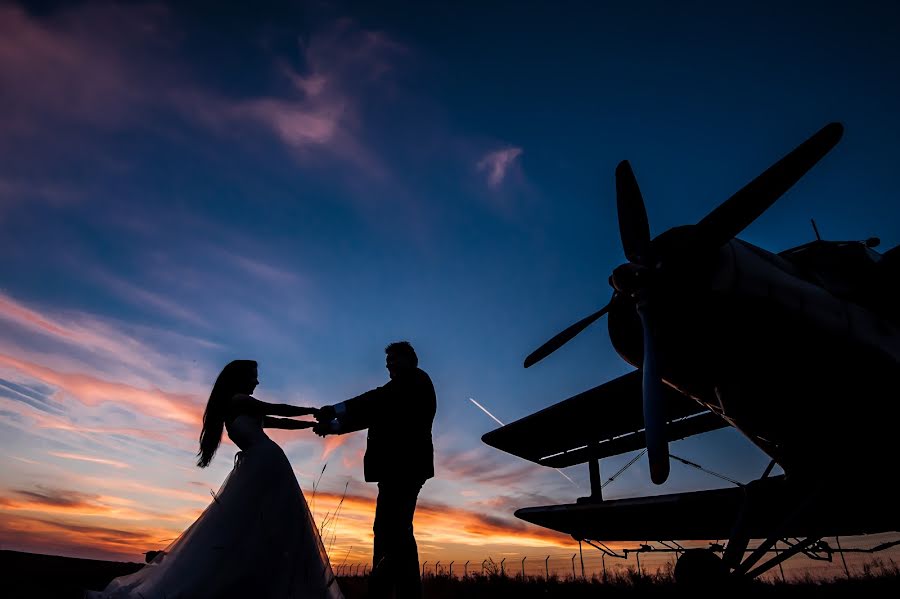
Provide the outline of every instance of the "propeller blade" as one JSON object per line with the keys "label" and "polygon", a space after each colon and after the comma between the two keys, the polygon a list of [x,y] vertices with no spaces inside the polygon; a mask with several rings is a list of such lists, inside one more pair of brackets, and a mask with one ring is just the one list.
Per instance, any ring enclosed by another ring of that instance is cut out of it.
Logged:
{"label": "propeller blade", "polygon": [[616,192],[618,221],[621,239],[625,256],[631,263],[644,264],[649,260],[650,244],[650,232],[646,208],[637,182],[628,160],[626,160],[619,163],[616,169]]}
{"label": "propeller blade", "polygon": [[577,322],[555,336],[529,355],[524,362],[524,367],[528,368],[554,352],[577,335],[583,330],[602,316],[609,310],[615,300],[615,294],[608,304],[598,311]]}
{"label": "propeller blade", "polygon": [[652,316],[645,303],[639,302],[637,309],[643,325],[644,357],[642,367],[642,379],[643,405],[645,436],[651,479],[658,486],[667,480],[669,473],[669,461],[668,442],[666,437],[665,406],[665,398],[662,387],[662,381],[657,370],[655,339],[653,328]]}
{"label": "propeller blade", "polygon": [[843,125],[831,122],[729,198],[701,220],[698,224],[702,236],[717,248],[737,235],[762,214],[837,144],[843,133]]}

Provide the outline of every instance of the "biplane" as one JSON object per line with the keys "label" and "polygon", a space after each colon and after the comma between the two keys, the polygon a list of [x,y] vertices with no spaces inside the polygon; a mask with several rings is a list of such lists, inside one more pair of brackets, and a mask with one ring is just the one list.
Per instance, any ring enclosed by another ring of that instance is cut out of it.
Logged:
{"label": "biplane", "polygon": [[[880,240],[822,241],[813,221],[816,240],[775,254],[736,238],[836,145],[844,132],[840,123],[827,125],[693,225],[674,227],[651,239],[646,207],[630,164],[623,160],[615,171],[618,224],[626,262],[611,272],[612,298],[606,306],[555,336],[525,359],[526,369],[546,357],[605,314],[610,340],[619,355],[636,370],[483,435],[485,444],[544,466],[558,468],[588,463],[592,494],[571,504],[522,508],[515,513],[520,519],[568,534],[580,541],[704,541],[728,539],[720,554],[706,549],[683,552],[675,569],[685,577],[754,577],[829,537],[900,531],[900,516],[895,495],[884,488],[898,473],[900,370],[900,245],[882,254],[875,250]],[[661,485],[669,477],[669,442],[730,426],[735,428],[772,459],[757,480],[727,488],[604,501],[601,490],[600,459],[645,449],[652,481]],[[784,539],[789,548],[771,557],[773,545]],[[771,474],[776,463],[784,474]]]}

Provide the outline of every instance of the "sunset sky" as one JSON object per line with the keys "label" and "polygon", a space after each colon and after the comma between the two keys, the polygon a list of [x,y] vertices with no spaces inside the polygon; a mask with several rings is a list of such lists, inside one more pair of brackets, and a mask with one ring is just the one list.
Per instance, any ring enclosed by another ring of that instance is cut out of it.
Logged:
{"label": "sunset sky", "polygon": [[[564,566],[578,543],[512,517],[518,507],[567,502],[587,493],[587,466],[568,468],[565,476],[493,450],[479,439],[496,425],[469,397],[507,423],[631,370],[614,352],[602,321],[536,367],[523,370],[522,359],[550,336],[608,302],[610,271],[623,261],[615,213],[614,167],[629,158],[644,193],[653,234],[697,220],[828,121],[841,121],[847,129],[841,144],[741,237],[774,252],[812,240],[811,217],[826,239],[882,238],[882,251],[900,243],[900,110],[900,4],[885,2],[754,2],[255,2],[227,9],[216,3],[0,2],[0,548],[129,561],[166,544],[196,518],[229,472],[236,448],[226,439],[209,469],[194,467],[202,410],[218,371],[233,358],[258,360],[260,400],[315,406],[341,401],[387,381],[383,349],[388,342],[409,339],[437,387],[436,476],[422,491],[415,524],[423,561],[555,555]],[[321,440],[307,430],[275,433],[293,465],[336,563],[369,559],[375,487],[362,481],[363,433]],[[671,452],[743,482],[760,476],[768,459],[731,429],[672,444]],[[643,459],[604,490],[610,498],[718,487],[728,483],[674,462],[667,484],[653,487]],[[634,456],[630,454],[602,462],[606,478]]]}

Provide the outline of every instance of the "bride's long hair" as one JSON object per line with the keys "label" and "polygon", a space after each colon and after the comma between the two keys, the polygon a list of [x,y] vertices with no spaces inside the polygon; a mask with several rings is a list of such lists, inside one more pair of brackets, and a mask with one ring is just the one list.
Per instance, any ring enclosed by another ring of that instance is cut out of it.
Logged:
{"label": "bride's long hair", "polygon": [[200,436],[200,448],[198,452],[198,466],[204,468],[208,466],[220,445],[225,419],[225,414],[229,399],[236,393],[244,392],[249,379],[255,379],[254,371],[257,367],[257,362],[252,360],[235,360],[226,365],[217,378],[209,397],[203,418],[203,425]]}

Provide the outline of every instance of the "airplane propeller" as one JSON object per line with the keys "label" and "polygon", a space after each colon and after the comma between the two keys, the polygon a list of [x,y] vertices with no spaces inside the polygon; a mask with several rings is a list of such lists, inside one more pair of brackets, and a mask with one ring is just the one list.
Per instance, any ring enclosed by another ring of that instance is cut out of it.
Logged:
{"label": "airplane propeller", "polygon": [[615,291],[609,303],[600,310],[565,329],[529,355],[524,362],[526,369],[554,352],[614,307],[627,303],[633,303],[642,323],[644,351],[642,369],[643,409],[646,441],[652,481],[657,484],[665,482],[669,473],[668,445],[666,430],[663,384],[658,368],[657,336],[653,305],[656,292],[654,282],[663,280],[659,272],[672,263],[692,265],[687,258],[716,250],[741,232],[761,215],[837,144],[844,132],[840,123],[829,123],[713,210],[696,225],[673,230],[651,239],[647,212],[638,184],[628,161],[622,161],[616,168],[616,189],[618,224],[623,250],[628,262],[617,267],[609,279]]}
{"label": "airplane propeller", "polygon": [[843,133],[843,125],[831,122],[733,195],[702,219],[697,225],[706,242],[715,247],[719,247],[740,233],[768,209],[839,142]]}
{"label": "airplane propeller", "polygon": [[649,257],[651,242],[648,218],[641,192],[629,162],[625,160],[616,167],[616,193],[618,222],[623,249],[626,257],[632,264],[645,264]]}
{"label": "airplane propeller", "polygon": [[634,299],[636,308],[642,324],[643,334],[642,389],[645,438],[652,482],[656,484],[663,484],[669,475],[668,443],[666,437],[665,408],[661,377],[658,372],[656,342],[650,286],[646,281],[648,273],[654,268],[648,220],[644,203],[638,184],[628,161],[621,161],[616,170],[617,210],[622,244],[630,263],[616,268],[610,280],[617,291]]}
{"label": "airplane propeller", "polygon": [[577,322],[555,336],[529,355],[524,362],[524,367],[527,368],[541,360],[555,351],[577,335],[591,324],[607,313],[616,300],[617,295],[615,292],[612,298],[608,304],[601,309]]}

